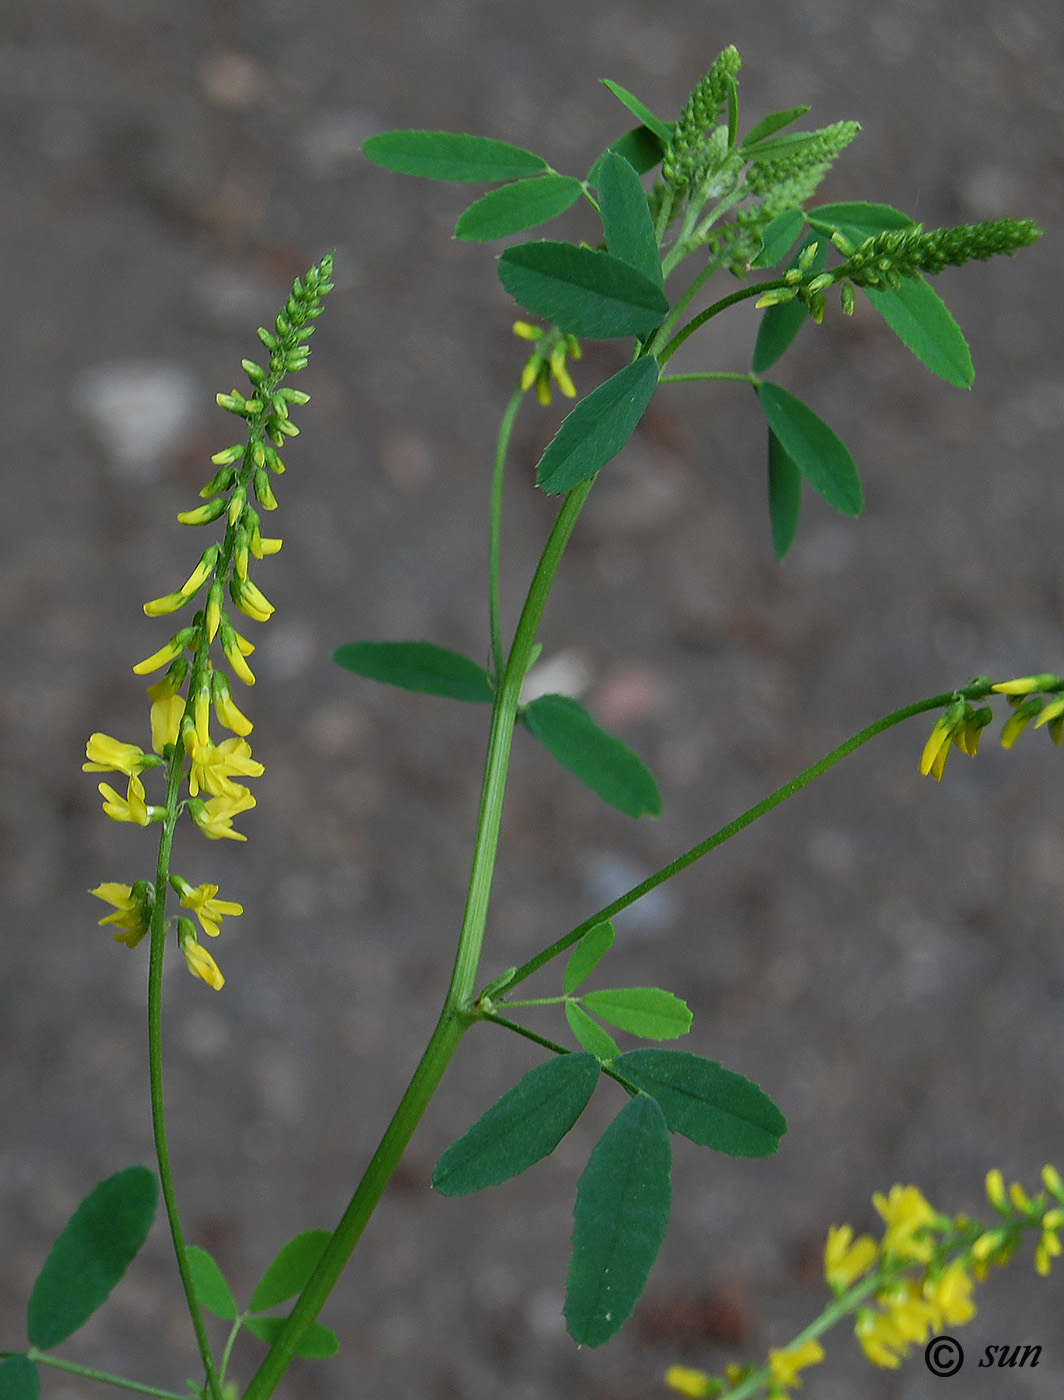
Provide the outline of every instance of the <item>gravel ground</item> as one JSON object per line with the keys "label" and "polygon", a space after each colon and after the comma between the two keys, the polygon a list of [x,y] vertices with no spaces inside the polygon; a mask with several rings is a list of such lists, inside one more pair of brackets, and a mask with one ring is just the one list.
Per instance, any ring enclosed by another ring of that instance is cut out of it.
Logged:
{"label": "gravel ground", "polygon": [[[152,841],[102,817],[81,757],[89,731],[146,737],[143,689],[128,668],[164,638],[139,605],[185,578],[197,543],[175,527],[233,428],[213,406],[298,271],[334,246],[338,281],[303,384],[314,396],[278,490],[284,551],[258,573],[278,615],[262,633],[251,711],[263,776],[246,846],[182,839],[176,868],[246,905],[217,952],[229,982],[218,996],[176,966],[167,977],[168,1108],[190,1238],[213,1249],[242,1297],[292,1232],[335,1222],[425,1041],[447,975],[464,892],[485,731],[483,711],[371,687],[332,666],[331,650],[354,637],[424,636],[480,656],[485,651],[486,491],[495,426],[522,360],[492,252],[450,239],[465,192],[388,175],[359,155],[366,135],[395,125],[471,130],[530,145],[578,174],[627,122],[596,78],[609,75],[669,115],[726,42],[741,49],[744,121],[804,101],[817,125],[854,116],[864,128],[823,189],[825,197],[888,200],[931,226],[1010,214],[1037,218],[1047,235],[1018,258],[946,273],[938,282],[970,340],[979,376],[970,395],[931,377],[868,310],[806,329],[778,376],[832,422],[862,465],[868,508],[857,523],[809,500],[792,557],[772,562],[764,501],[763,426],[742,386],[669,388],[594,491],[542,627],[545,654],[661,776],[666,814],[654,824],[612,815],[518,736],[490,924],[489,971],[520,960],[883,711],[970,678],[1063,666],[1061,279],[1064,16],[1056,0],[796,0],[792,3],[420,0],[354,5],[325,0],[7,0],[0,18],[0,244],[5,272],[5,509],[0,520],[0,1048],[0,1346],[21,1345],[24,1301],[45,1250],[75,1203],[98,1178],[151,1154],[143,1044],[144,955],[113,946],[85,889],[150,873]],[[677,1144],[674,1221],[636,1321],[601,1351],[576,1350],[560,1321],[573,1189],[590,1145],[619,1103],[607,1091],[550,1162],[481,1198],[441,1200],[427,1186],[437,1153],[536,1057],[485,1029],[464,1045],[324,1318],[342,1338],[337,1361],[295,1367],[281,1392],[314,1400],[373,1395],[411,1400],[644,1400],[674,1359],[713,1368],[782,1343],[824,1303],[815,1259],[830,1222],[872,1226],[871,1192],[912,1179],[943,1209],[975,1211],[991,1164],[1033,1183],[1044,1160],[1064,1161],[1064,818],[1059,756],[1041,734],[951,765],[941,786],[916,773],[924,722],[885,737],[622,922],[610,978],[673,987],[697,1012],[689,1047],[753,1077],[783,1106],[791,1125],[779,1157],[748,1165]],[[180,1389],[195,1360],[161,1226],[111,1302],[63,1354]],[[1059,1396],[1064,1390],[1064,1310],[1059,1279],[1038,1280],[1027,1255],[986,1286],[964,1344],[1041,1343],[1037,1370],[964,1373],[971,1400]],[[505,534],[509,622],[554,509],[532,486],[532,466],[560,416],[558,405],[519,418]],[[803,1392],[820,1400],[940,1397],[918,1355],[900,1373],[873,1373],[841,1333]],[[684,352],[687,368],[744,368],[758,318],[745,308]],[[584,391],[618,366],[610,348],[593,347],[576,375]],[[51,1372],[47,1400],[79,1400],[97,1389]],[[233,1364],[247,1378],[260,1350],[248,1340]]]}

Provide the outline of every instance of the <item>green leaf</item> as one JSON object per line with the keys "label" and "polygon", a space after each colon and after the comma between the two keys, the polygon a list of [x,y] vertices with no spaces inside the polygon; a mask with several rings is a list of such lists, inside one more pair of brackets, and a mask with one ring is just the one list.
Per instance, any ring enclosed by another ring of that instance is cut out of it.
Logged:
{"label": "green leaf", "polygon": [[[776,363],[788,348],[808,318],[808,312],[802,303],[796,299],[768,307],[763,313],[753,353],[752,368],[755,373],[762,373]],[[820,243],[810,266],[810,271],[820,271],[824,268],[829,244],[825,239],[807,235],[788,264],[788,270],[797,266],[801,253],[814,241]]]}
{"label": "green leaf", "polygon": [[586,1013],[576,1002],[568,1001],[565,1004],[565,1014],[572,1033],[580,1044],[599,1061],[610,1063],[619,1053],[619,1048],[613,1038]]}
{"label": "green leaf", "polygon": [[196,1296],[201,1305],[218,1317],[228,1321],[237,1318],[238,1311],[229,1286],[215,1260],[206,1250],[198,1246],[190,1245],[185,1249]]}
{"label": "green leaf", "polygon": [[574,335],[601,338],[644,336],[661,324],[669,305],[660,286],[611,253],[551,240],[540,240],[509,247],[499,259],[498,273],[505,288],[524,308]]}
{"label": "green leaf", "polygon": [[577,1120],[589,1102],[600,1073],[599,1061],[591,1054],[566,1054],[557,1056],[531,1070],[440,1156],[433,1173],[432,1186],[443,1195],[456,1196],[478,1191],[511,1179],[551,1153]]}
{"label": "green leaf", "polygon": [[771,428],[769,428],[768,461],[768,489],[770,518],[774,553],[777,560],[782,560],[790,549],[796,532],[802,500],[802,478],[799,468]]}
{"label": "green leaf", "polygon": [[584,707],[567,695],[547,694],[530,702],[519,712],[522,722],[562,765],[572,772],[603,800],[630,816],[659,815],[662,809],[661,795],[653,776],[638,756],[619,739],[600,727]]}
{"label": "green leaf", "polygon": [[613,925],[606,920],[595,925],[585,933],[575,946],[569,958],[564,976],[563,989],[566,994],[572,993],[588,977],[611,946],[615,937]]}
{"label": "green leaf", "polygon": [[657,384],[659,371],[657,359],[649,355],[634,360],[577,403],[565,418],[543,454],[537,468],[537,482],[549,495],[565,492],[594,475],[625,446],[650,402]]}
{"label": "green leaf", "polygon": [[829,426],[805,404],[782,387],[770,381],[761,381],[757,388],[758,397],[771,429],[807,481],[836,509],[845,514],[858,515],[863,504],[863,495],[855,463],[848,449]]}
{"label": "green leaf", "polygon": [[[333,1330],[317,1322],[313,1322],[301,1340],[295,1354],[303,1359],[327,1359],[337,1354],[339,1347],[338,1338]],[[248,1317],[244,1324],[248,1331],[270,1345],[276,1341],[286,1321],[284,1317]]]}
{"label": "green leaf", "polygon": [[370,137],[363,145],[363,153],[376,164],[400,173],[460,183],[476,183],[518,179],[548,171],[547,162],[534,153],[498,140],[473,135],[421,130],[397,130]]}
{"label": "green leaf", "polygon": [[427,641],[361,641],[342,646],[334,652],[334,660],[343,667],[363,677],[409,690],[479,703],[491,703],[493,699],[492,687],[485,669],[464,655]]}
{"label": "green leaf", "polygon": [[903,280],[899,289],[885,291],[869,288],[863,289],[875,308],[908,348],[932,371],[956,387],[969,388],[974,380],[974,369],[967,341],[947,306],[922,276]]}
{"label": "green leaf", "polygon": [[662,286],[662,272],[660,256],[646,193],[638,175],[629,162],[619,155],[608,151],[600,163],[597,188],[601,215],[608,251],[641,273],[658,286]]}
{"label": "green leaf", "polygon": [[616,1333],[631,1314],[641,1295],[665,1235],[671,1204],[671,1148],[663,1112],[654,1099],[641,1095],[631,1099],[612,1122],[594,1149],[579,1184],[574,1211],[573,1246],[564,1311],[570,1335],[580,1344],[598,1347]]}
{"label": "green leaf", "polygon": [[643,174],[657,166],[661,161],[664,147],[661,139],[646,127],[641,125],[627,132],[598,157],[588,174],[588,183],[597,187],[599,170],[605,155],[612,153],[619,155],[629,162],[638,174]]}
{"label": "green leaf", "polygon": [[300,1232],[279,1251],[256,1286],[248,1308],[254,1312],[260,1312],[275,1306],[302,1291],[320,1261],[322,1255],[331,1238],[331,1233],[323,1228]]}
{"label": "green leaf", "polygon": [[832,231],[838,230],[856,246],[866,238],[887,230],[893,230],[914,227],[914,222],[909,216],[889,205],[856,201],[821,205],[806,211],[805,217],[810,226],[819,232],[830,236]]}
{"label": "green leaf", "polygon": [[144,1243],[154,1218],[159,1187],[155,1175],[144,1166],[134,1166],[106,1178],[81,1202],[53,1246],[36,1281],[29,1300],[27,1328],[31,1343],[42,1350],[54,1347],[78,1330],[108,1297]]}
{"label": "green leaf", "polygon": [[734,1156],[761,1157],[775,1153],[787,1126],[785,1118],[770,1098],[753,1082],[713,1061],[682,1051],[642,1048],[619,1055],[612,1068],[659,1103],[670,1131],[680,1133],[696,1143]]}
{"label": "green leaf", "polygon": [[24,1354],[16,1354],[9,1357],[0,1364],[0,1400],[37,1400],[40,1393],[40,1379],[38,1367]]}
{"label": "green leaf", "polygon": [[770,269],[776,267],[791,248],[799,235],[804,223],[804,217],[800,209],[787,209],[772,219],[763,231],[761,249],[750,265],[758,269]]}
{"label": "green leaf", "polygon": [[802,105],[788,109],[785,109],[769,114],[754,126],[744,139],[739,148],[743,151],[789,124],[810,110],[809,105]]}
{"label": "green leaf", "polygon": [[455,231],[457,237],[472,241],[488,241],[537,226],[561,214],[579,199],[582,192],[581,182],[572,177],[558,174],[545,174],[507,184],[489,192],[465,210],[458,220]]}
{"label": "green leaf", "polygon": [[674,124],[661,121],[636,97],[620,85],[609,79],[599,79],[602,83],[643,125],[656,135],[663,144],[667,144],[672,136]]}
{"label": "green leaf", "polygon": [[580,996],[581,1004],[610,1025],[647,1039],[662,1040],[676,1038],[689,1032],[692,1021],[692,1014],[684,1001],[669,992],[659,988],[637,987],[593,991]]}

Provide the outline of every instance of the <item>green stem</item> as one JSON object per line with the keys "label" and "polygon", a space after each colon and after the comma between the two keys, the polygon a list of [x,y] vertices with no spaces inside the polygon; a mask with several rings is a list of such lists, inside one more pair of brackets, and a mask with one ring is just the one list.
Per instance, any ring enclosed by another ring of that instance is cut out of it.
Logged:
{"label": "green stem", "polygon": [[575,944],[593,926],[610,918],[726,841],[806,786],[870,739],[899,723],[922,713],[949,705],[962,693],[969,699],[981,698],[990,692],[989,684],[980,684],[915,702],[892,712],[859,731],[795,777],[716,832],[684,853],[590,917],[517,969],[509,976],[506,986],[507,991],[530,976],[551,960]]}
{"label": "green stem", "polygon": [[497,684],[502,675],[504,660],[501,631],[501,619],[499,575],[502,503],[506,456],[514,422],[524,396],[524,391],[519,386],[511,396],[503,415],[497,439],[491,490],[489,556],[489,602],[493,672]]}
{"label": "green stem", "polygon": [[294,1357],[303,1335],[317,1316],[351,1256],[467,1027],[478,1017],[472,1005],[483,940],[497,846],[511,742],[523,682],[551,585],[593,478],[567,493],[537,565],[495,697],[466,907],[451,980],[441,1016],[416,1071],[319,1264],[246,1391],[244,1400],[264,1400],[272,1394]]}
{"label": "green stem", "polygon": [[760,381],[757,375],[751,372],[692,372],[658,377],[658,384],[677,383],[704,380],[722,380],[748,383],[756,387]]}
{"label": "green stem", "polygon": [[148,1036],[151,1112],[156,1155],[164,1203],[183,1289],[212,1400],[221,1400],[220,1385],[187,1257],[185,1240],[177,1203],[166,1133],[162,1068],[162,980],[166,934],[165,906],[173,839],[177,816],[177,795],[184,768],[184,750],[179,744],[171,760],[166,793],[166,812],[160,837],[155,894],[151,921],[148,984]]}
{"label": "green stem", "polygon": [[751,297],[760,296],[769,291],[791,286],[782,278],[759,283],[754,286],[744,288],[718,301],[694,317],[677,332],[664,348],[659,357],[662,366],[694,331],[698,329],[710,319],[731,306]]}
{"label": "green stem", "polygon": [[120,1376],[57,1358],[32,1346],[26,1354],[29,1360],[38,1364],[47,1365],[89,1379],[164,1400],[190,1400],[188,1391],[183,1395],[149,1385],[136,1382]]}

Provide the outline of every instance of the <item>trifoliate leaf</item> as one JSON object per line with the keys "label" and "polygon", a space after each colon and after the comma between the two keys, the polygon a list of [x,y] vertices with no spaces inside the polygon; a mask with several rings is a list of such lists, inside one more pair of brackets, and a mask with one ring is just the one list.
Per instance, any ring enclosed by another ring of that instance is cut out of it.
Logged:
{"label": "trifoliate leaf", "polygon": [[964,388],[971,387],[975,373],[968,343],[946,304],[933,288],[921,277],[903,279],[900,286],[893,290],[863,289],[874,307],[904,343],[928,368],[954,386]]}

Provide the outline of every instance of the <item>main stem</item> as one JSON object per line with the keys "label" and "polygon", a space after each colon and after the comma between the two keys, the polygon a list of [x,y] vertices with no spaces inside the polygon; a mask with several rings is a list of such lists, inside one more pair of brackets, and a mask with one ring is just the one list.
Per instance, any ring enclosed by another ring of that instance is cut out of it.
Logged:
{"label": "main stem", "polygon": [[464,1033],[476,1016],[472,1009],[494,867],[513,729],[516,721],[521,689],[546,601],[562,555],[594,478],[569,491],[557,516],[536,568],[495,697],[485,767],[479,818],[464,917],[452,975],[441,1015],[426,1049],[401,1100],[318,1265],[278,1337],[246,1389],[244,1400],[266,1400],[274,1391],[295,1356],[301,1340],[326,1301],[348,1261],[395,1170]]}
{"label": "main stem", "polygon": [[221,1388],[187,1258],[185,1239],[178,1209],[167,1141],[163,1093],[161,1021],[162,1013],[162,985],[166,932],[165,904],[172,846],[177,814],[177,794],[183,772],[184,752],[179,746],[169,768],[166,798],[166,810],[160,838],[155,895],[151,920],[148,989],[148,1029],[150,1096],[155,1149],[164,1203],[179,1271],[211,1399],[221,1400]]}

